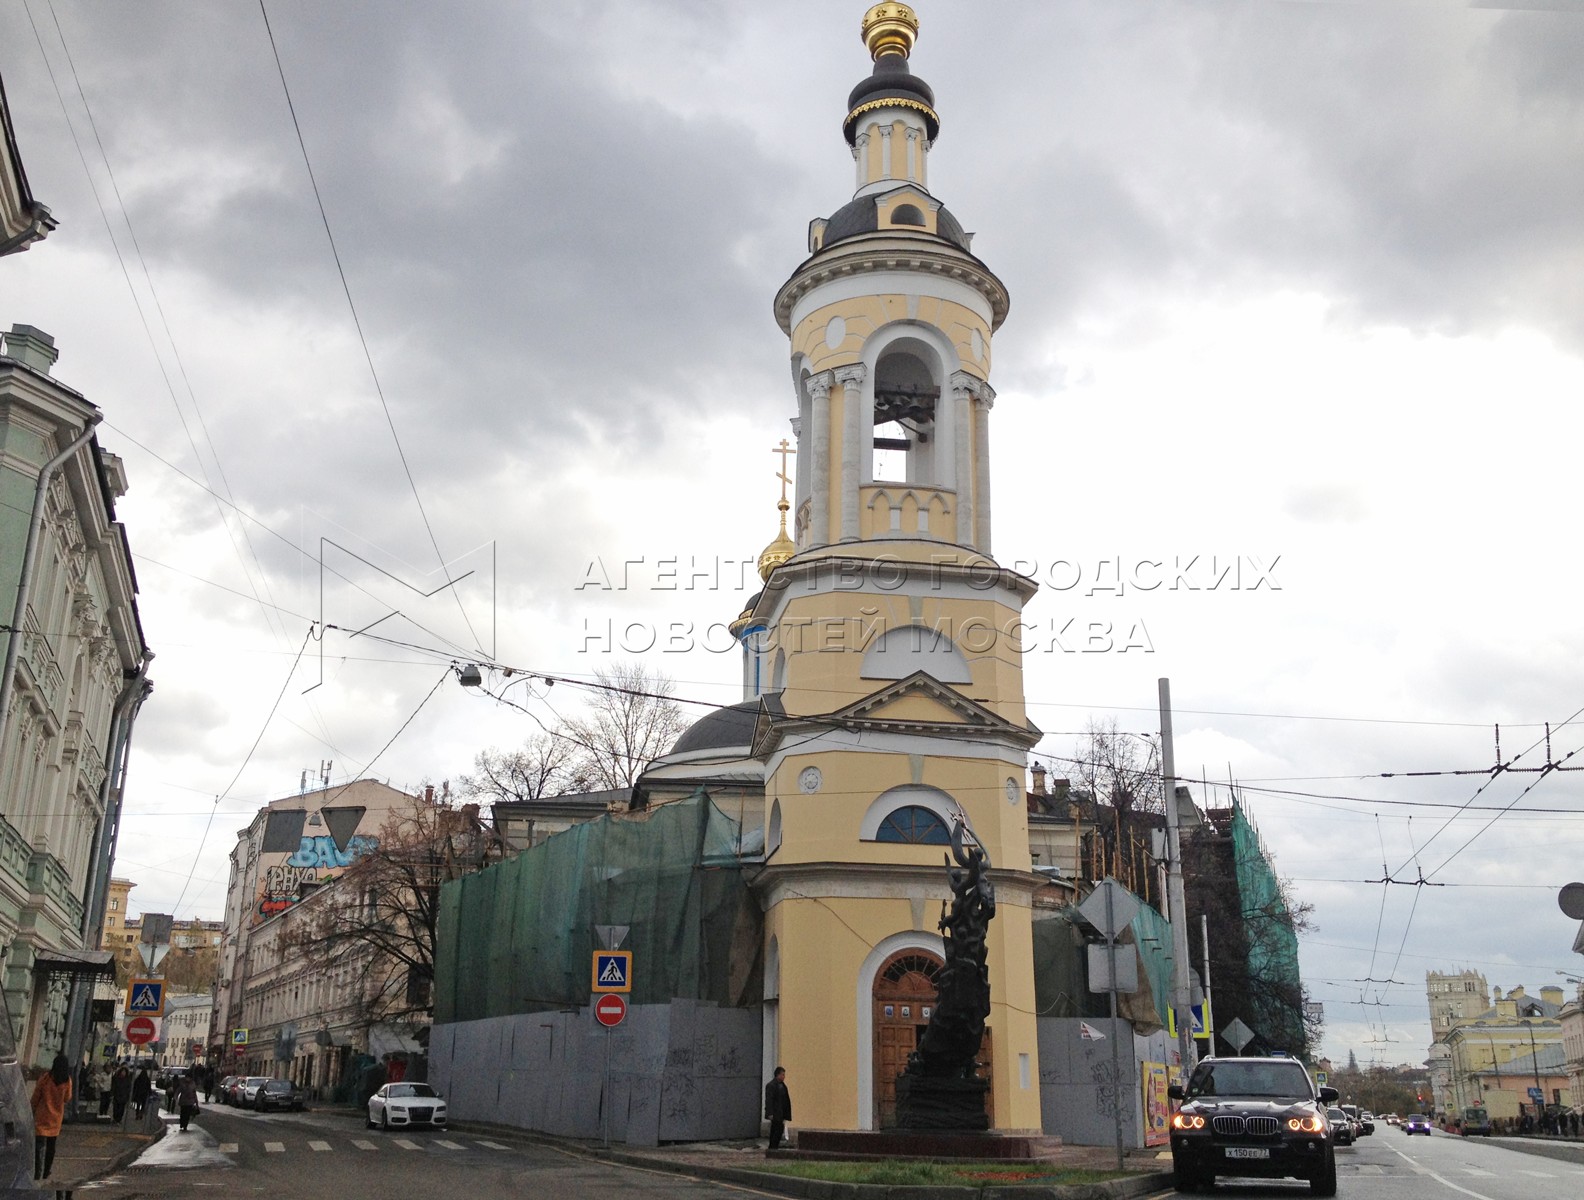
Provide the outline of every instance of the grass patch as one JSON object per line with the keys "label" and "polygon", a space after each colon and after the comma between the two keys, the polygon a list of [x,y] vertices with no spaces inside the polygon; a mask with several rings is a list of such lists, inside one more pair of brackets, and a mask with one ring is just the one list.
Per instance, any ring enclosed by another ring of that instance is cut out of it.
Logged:
{"label": "grass patch", "polygon": [[1127,1177],[1129,1173],[1054,1167],[1046,1164],[953,1164],[900,1160],[885,1160],[874,1162],[832,1162],[798,1161],[757,1164],[753,1169],[775,1174],[832,1182],[897,1186],[947,1186],[968,1187],[1025,1183],[1053,1185],[1080,1185]]}

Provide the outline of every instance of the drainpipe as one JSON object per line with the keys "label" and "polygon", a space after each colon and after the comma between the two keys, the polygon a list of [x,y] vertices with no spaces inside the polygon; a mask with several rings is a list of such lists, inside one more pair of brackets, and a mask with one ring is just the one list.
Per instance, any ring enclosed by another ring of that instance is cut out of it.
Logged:
{"label": "drainpipe", "polygon": [[40,530],[42,525],[49,485],[56,471],[70,458],[93,438],[97,424],[103,419],[98,411],[90,413],[85,427],[78,437],[44,466],[37,480],[34,503],[27,535],[21,572],[18,580],[15,606],[7,643],[3,672],[0,676],[0,747],[4,746],[22,630],[25,619]]}
{"label": "drainpipe", "polygon": [[[136,716],[152,687],[146,676],[154,653],[145,648],[139,668],[120,693],[114,708],[106,755],[106,771],[100,789],[101,822],[89,865],[80,938],[85,949],[98,948],[112,864],[120,826],[120,813],[131,737]],[[88,1031],[93,985],[80,978],[73,981],[68,1011],[68,1024],[65,1052],[75,1067],[80,1062]],[[72,1111],[78,1110],[80,1089],[73,1089]]]}

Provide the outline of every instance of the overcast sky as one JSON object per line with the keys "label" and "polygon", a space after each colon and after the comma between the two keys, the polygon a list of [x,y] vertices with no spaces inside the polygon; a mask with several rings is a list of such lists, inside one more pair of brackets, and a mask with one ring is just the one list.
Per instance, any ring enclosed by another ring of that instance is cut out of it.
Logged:
{"label": "overcast sky", "polygon": [[[840,129],[847,90],[868,72],[857,0],[770,5],[713,3],[267,4],[287,85],[368,350],[354,324],[257,3],[124,5],[0,0],[0,61],[32,190],[61,222],[49,240],[0,264],[0,322],[35,324],[58,339],[57,377],[103,407],[102,445],[126,458],[132,489],[119,508],[133,544],[156,689],[138,724],[117,873],[137,882],[132,908],[219,916],[233,837],[253,811],[329,761],[334,782],[372,774],[404,788],[458,778],[484,746],[512,746],[535,726],[448,679],[453,659],[583,676],[622,653],[624,625],[728,622],[743,605],[739,567],[686,586],[687,564],[751,560],[775,532],[774,446],[795,409],[772,294],[805,255],[806,225],[850,198],[853,169]],[[1380,779],[1381,773],[1488,769],[1497,755],[1533,767],[1584,746],[1576,527],[1584,381],[1584,14],[1578,5],[1196,0],[924,3],[913,68],[933,85],[943,121],[930,179],[1013,296],[995,347],[993,441],[997,557],[1042,581],[1028,616],[1043,633],[1026,660],[1030,713],[1059,757],[1091,716],[1154,732],[1157,678],[1172,680],[1179,770],[1219,804],[1234,777],[1280,871],[1314,910],[1303,974],[1327,1014],[1326,1052],[1388,1063],[1422,1061],[1428,1040],[1424,971],[1477,967],[1497,986],[1539,988],[1583,967],[1555,891],[1583,874],[1581,789],[1571,773]],[[700,702],[737,700],[737,657],[704,649],[642,656]],[[521,684],[510,693],[548,722],[581,702],[565,685],[536,700]],[[583,586],[598,571],[641,556],[623,591]],[[1210,590],[1210,559],[1242,569]],[[314,620],[337,626],[297,657]]]}

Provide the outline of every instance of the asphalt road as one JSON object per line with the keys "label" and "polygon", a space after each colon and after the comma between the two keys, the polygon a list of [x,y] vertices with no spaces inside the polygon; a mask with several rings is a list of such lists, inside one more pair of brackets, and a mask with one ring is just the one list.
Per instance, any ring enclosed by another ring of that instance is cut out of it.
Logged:
{"label": "asphalt road", "polygon": [[407,1197],[444,1197],[450,1200],[500,1200],[539,1197],[573,1200],[583,1197],[656,1197],[677,1200],[745,1194],[742,1189],[668,1174],[617,1166],[554,1149],[454,1131],[368,1131],[357,1116],[338,1112],[260,1114],[215,1106],[204,1109],[189,1133],[170,1128],[164,1139],[117,1175],[77,1189],[77,1195],[106,1200],[229,1196],[263,1194],[283,1199],[384,1200]]}
{"label": "asphalt road", "polygon": [[[1584,1151],[1570,1154],[1571,1161],[1538,1156],[1506,1147],[1501,1139],[1463,1138],[1436,1132],[1429,1137],[1405,1135],[1397,1128],[1380,1123],[1375,1134],[1360,1139],[1354,1146],[1337,1149],[1339,1200],[1567,1200],[1584,1196]],[[1308,1196],[1308,1185],[1298,1182],[1274,1184],[1235,1180],[1217,1184],[1215,1194],[1233,1200]]]}

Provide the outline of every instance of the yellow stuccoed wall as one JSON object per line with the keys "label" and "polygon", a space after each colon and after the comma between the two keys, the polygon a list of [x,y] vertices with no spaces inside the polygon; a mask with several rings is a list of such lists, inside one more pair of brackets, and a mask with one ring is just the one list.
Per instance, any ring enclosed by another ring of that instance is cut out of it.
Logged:
{"label": "yellow stuccoed wall", "polygon": [[863,649],[883,632],[916,624],[949,633],[967,658],[972,682],[957,687],[965,695],[979,702],[1005,720],[1018,725],[1026,723],[1019,639],[1032,636],[1018,627],[1022,612],[1007,602],[1001,590],[986,590],[979,599],[966,600],[892,593],[825,591],[792,595],[774,628],[774,642],[787,655],[786,684],[781,701],[790,714],[822,714],[837,710],[887,686],[887,680],[861,678]]}
{"label": "yellow stuccoed wall", "polygon": [[[872,979],[862,978],[862,969],[873,948],[892,935],[911,931],[932,934],[945,891],[944,872],[941,893],[927,904],[922,929],[916,927],[909,899],[788,898],[771,909],[768,933],[777,939],[781,965],[777,1039],[778,1062],[788,1068],[796,1127],[851,1129],[869,1124],[860,1106],[870,1102],[859,1089],[859,1059],[867,1055],[872,1064],[872,1048],[859,1046],[858,1005],[872,1003]],[[1012,902],[1002,893],[989,931],[987,962],[991,986],[992,1090],[996,1129],[1037,1131],[1040,1127],[1030,908]],[[1030,1086],[1021,1087],[1020,1054],[1029,1056]]]}
{"label": "yellow stuccoed wall", "polygon": [[[780,806],[783,842],[772,858],[775,864],[818,862],[866,862],[921,866],[932,870],[942,862],[942,847],[860,841],[861,822],[872,801],[892,788],[916,784],[944,791],[960,804],[995,867],[1021,871],[1031,870],[1025,806],[1005,800],[1004,781],[1018,776],[1018,769],[998,760],[918,756],[916,772],[912,755],[840,751],[787,757],[768,782],[767,794],[776,798]],[[802,794],[797,785],[799,771],[816,764],[824,775],[824,786],[815,794]]]}
{"label": "yellow stuccoed wall", "polygon": [[[806,356],[810,372],[817,373],[860,362],[864,345],[877,329],[897,321],[912,320],[935,327],[950,340],[959,358],[961,369],[982,379],[988,379],[991,356],[991,331],[985,320],[974,310],[957,302],[926,295],[912,297],[897,293],[850,298],[824,305],[805,316],[791,333],[792,352]],[[846,335],[834,350],[826,344],[826,332],[831,318],[841,316],[846,324]],[[973,355],[973,331],[979,331],[984,349],[983,357]],[[832,412],[834,420],[836,398],[842,390],[839,384],[832,389]],[[839,462],[833,447],[833,463]],[[910,303],[917,305],[910,313]]]}

